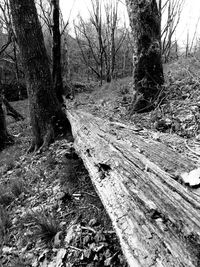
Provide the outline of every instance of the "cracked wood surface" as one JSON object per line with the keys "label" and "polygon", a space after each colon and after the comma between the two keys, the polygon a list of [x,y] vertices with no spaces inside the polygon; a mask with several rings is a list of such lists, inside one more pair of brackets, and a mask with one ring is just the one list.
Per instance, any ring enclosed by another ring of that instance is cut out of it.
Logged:
{"label": "cracked wood surface", "polygon": [[120,240],[121,246],[128,263],[130,267],[164,266],[166,267],[177,266],[200,266],[200,199],[199,190],[188,188],[177,181],[176,174],[185,171],[189,171],[197,167],[190,160],[172,150],[163,144],[143,136],[132,127],[120,125],[116,123],[103,120],[83,111],[66,111],[72,126],[73,135],[75,140],[75,148],[81,157],[91,177],[92,182],[104,205],[111,219],[116,232]]}

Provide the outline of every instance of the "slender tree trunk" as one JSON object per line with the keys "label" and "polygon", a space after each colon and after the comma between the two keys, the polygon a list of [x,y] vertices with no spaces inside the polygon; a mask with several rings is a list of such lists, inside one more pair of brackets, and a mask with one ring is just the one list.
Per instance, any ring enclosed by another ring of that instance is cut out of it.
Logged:
{"label": "slender tree trunk", "polygon": [[112,36],[111,51],[111,63],[110,61],[111,67],[110,65],[111,72],[110,77],[111,75],[111,81],[113,78],[113,76],[115,68],[115,59],[116,55],[115,46],[115,40],[114,31]]}
{"label": "slender tree trunk", "polygon": [[0,150],[4,147],[7,139],[8,133],[7,131],[5,117],[4,112],[2,106],[2,94],[0,97]]}
{"label": "slender tree trunk", "polygon": [[17,46],[15,38],[15,36],[13,36],[13,53],[14,57],[15,69],[17,84],[18,90],[19,88],[18,93],[18,99],[21,100],[22,98],[22,94],[19,84],[20,86],[19,78],[20,74],[19,76],[19,69],[17,55]]}
{"label": "slender tree trunk", "polygon": [[122,77],[125,77],[126,67],[126,59],[128,55],[128,48],[124,51],[123,58],[122,71]]}
{"label": "slender tree trunk", "polygon": [[26,79],[29,101],[31,122],[33,135],[32,144],[29,150],[30,152],[36,150],[46,148],[51,141],[61,132],[66,132],[71,133],[71,127],[69,122],[64,114],[54,92],[47,54],[44,43],[44,40],[35,5],[34,0],[28,0],[24,1],[18,0],[10,0],[11,12],[19,47],[21,54]]}
{"label": "slender tree trunk", "polygon": [[111,82],[111,81],[113,78],[113,76],[115,65],[116,50],[115,45],[115,32],[117,28],[118,10],[118,2],[113,1],[111,1],[105,6],[106,20],[106,30],[107,48],[104,47],[105,58],[106,68],[106,78],[107,82]]}
{"label": "slender tree trunk", "polygon": [[54,88],[58,99],[60,103],[63,103],[63,97],[62,99],[63,91],[63,83],[62,79],[61,62],[61,38],[59,26],[60,25],[59,18],[59,0],[52,0],[53,10],[53,54],[53,72],[52,70],[53,82]]}
{"label": "slender tree trunk", "polygon": [[70,63],[69,47],[68,46],[67,38],[65,35],[64,40],[64,69],[66,77],[66,81],[69,82],[70,82],[71,78]]}
{"label": "slender tree trunk", "polygon": [[105,66],[105,70],[106,82],[109,83],[111,82],[110,67],[110,56],[109,51],[104,51]]}
{"label": "slender tree trunk", "polygon": [[115,3],[117,4],[113,6],[111,12],[112,13],[111,18],[111,37],[110,35],[111,40],[110,55],[111,59],[110,64],[110,71],[111,79],[112,81],[113,77],[115,66],[116,51],[115,42],[115,33],[117,28],[118,12],[118,2]]}
{"label": "slender tree trunk", "polygon": [[13,143],[13,138],[9,134],[7,130],[5,116],[4,111],[2,107],[3,102],[2,91],[1,80],[0,83],[0,151],[6,146]]}
{"label": "slender tree trunk", "polygon": [[161,58],[161,49],[160,44],[161,40],[160,25],[160,16],[157,5],[156,0],[126,0],[127,7],[130,20],[130,25],[132,30],[134,42],[133,46],[134,50],[133,61],[133,68],[134,88],[136,92],[133,98],[133,101],[131,107],[131,113],[136,112],[143,112],[148,111],[154,108],[155,103],[159,96],[161,91],[162,85],[164,82],[163,70]]}

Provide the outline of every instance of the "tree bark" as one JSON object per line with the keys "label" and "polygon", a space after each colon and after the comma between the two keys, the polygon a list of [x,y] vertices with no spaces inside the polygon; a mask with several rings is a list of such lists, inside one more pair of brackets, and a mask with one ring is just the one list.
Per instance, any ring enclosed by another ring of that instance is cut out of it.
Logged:
{"label": "tree bark", "polygon": [[24,1],[18,0],[10,0],[10,4],[13,21],[24,68],[27,86],[30,110],[30,116],[33,135],[32,144],[29,150],[30,152],[35,150],[46,148],[51,141],[53,141],[56,136],[62,132],[66,132],[70,134],[71,130],[70,124],[64,113],[62,111],[61,106],[58,101],[54,90],[53,89],[53,84],[50,71],[49,64],[40,23],[39,22],[35,5],[34,0],[28,0]]}
{"label": "tree bark", "polygon": [[14,140],[13,139],[11,135],[10,136],[7,130],[5,116],[4,111],[2,107],[3,98],[2,95],[1,81],[0,83],[0,151],[5,147],[8,145],[12,144]]}
{"label": "tree bark", "polygon": [[131,0],[126,0],[127,8],[129,16],[134,42],[133,68],[134,88],[136,92],[134,95],[133,100],[131,106],[131,113],[136,112],[143,112],[148,111],[154,108],[156,102],[159,98],[161,91],[162,85],[164,82],[163,70],[161,58],[161,46],[160,19],[160,15],[158,9],[156,0],[143,0],[139,1]]}
{"label": "tree bark", "polygon": [[[112,221],[113,225],[120,240],[122,248],[130,267],[199,267],[200,265],[200,188],[186,187],[177,177],[177,175],[196,168],[195,164],[187,157],[179,154],[160,142],[154,140],[145,133],[140,132],[132,126],[122,124],[103,120],[81,111],[68,111],[68,116],[72,126],[72,129],[75,140],[74,144],[76,150],[83,160],[96,190],[100,197]],[[184,145],[183,139],[178,139],[178,142],[182,141]]]}
{"label": "tree bark", "polygon": [[52,50],[53,64],[53,70],[52,72],[54,89],[56,93],[58,99],[60,103],[63,103],[63,100],[62,95],[64,94],[63,89],[62,73],[61,66],[61,36],[59,27],[60,23],[59,18],[60,17],[59,0],[52,0],[51,2],[53,6],[53,46]]}
{"label": "tree bark", "polygon": [[111,82],[113,78],[114,68],[115,70],[115,65],[116,53],[117,53],[115,45],[115,33],[117,29],[118,11],[118,5],[117,1],[116,3],[109,2],[111,3],[106,6],[105,14],[106,12],[106,32],[107,44],[107,48],[108,49],[104,48],[105,59],[106,69],[106,80],[107,82]]}

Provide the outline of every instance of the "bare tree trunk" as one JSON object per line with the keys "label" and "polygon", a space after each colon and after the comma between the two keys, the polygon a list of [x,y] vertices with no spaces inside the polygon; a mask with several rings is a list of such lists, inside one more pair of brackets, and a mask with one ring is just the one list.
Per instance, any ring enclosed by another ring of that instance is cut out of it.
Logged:
{"label": "bare tree trunk", "polygon": [[113,26],[111,36],[111,50],[110,48],[111,52],[110,50],[111,58],[110,66],[111,72],[110,74],[111,78],[112,81],[113,77],[115,66],[116,51],[115,46],[115,29]]}
{"label": "bare tree trunk", "polygon": [[14,35],[13,36],[13,42],[12,40],[13,46],[13,52],[15,67],[15,71],[17,83],[17,86],[19,90],[18,91],[18,96],[20,101],[22,98],[22,93],[20,88],[20,84],[19,77],[20,77],[19,72],[18,60],[17,55],[17,46],[16,42],[15,38],[16,39]]}
{"label": "bare tree trunk", "polygon": [[11,11],[16,34],[24,68],[28,92],[30,111],[30,115],[33,134],[32,144],[29,150],[30,152],[35,150],[46,148],[51,141],[61,132],[66,132],[71,133],[71,127],[69,122],[63,112],[56,97],[55,92],[53,89],[53,85],[50,71],[49,64],[40,23],[39,22],[35,5],[34,0],[28,0],[24,1],[18,0],[10,0]]}
{"label": "bare tree trunk", "polygon": [[64,70],[67,83],[68,82],[70,82],[71,78],[70,62],[70,54],[68,45],[67,38],[68,37],[64,36],[64,45],[63,43],[64,51],[64,60],[63,58]]}
{"label": "bare tree trunk", "polygon": [[131,107],[131,113],[136,112],[143,112],[148,111],[154,108],[155,101],[156,101],[161,91],[161,87],[164,81],[163,73],[163,69],[161,59],[161,52],[160,41],[161,37],[160,28],[160,18],[156,0],[141,0],[143,1],[126,0],[127,7],[130,20],[130,25],[132,30],[134,42],[133,68],[134,84],[136,92],[134,96],[133,101]]}
{"label": "bare tree trunk", "polygon": [[63,83],[62,79],[61,62],[61,36],[59,26],[60,25],[59,18],[59,0],[52,0],[51,2],[53,6],[53,46],[52,50],[53,64],[53,72],[52,70],[53,82],[54,88],[58,99],[60,103],[63,103],[63,97],[62,99],[63,91]]}
{"label": "bare tree trunk", "polygon": [[189,31],[188,29],[187,34],[186,44],[185,51],[185,57],[188,57],[189,51]]}
{"label": "bare tree trunk", "polygon": [[[2,106],[3,104],[2,86],[2,74],[0,71],[0,151],[6,146],[13,143],[14,141],[11,135],[10,136],[7,130],[7,127],[5,118],[5,114]],[[7,43],[0,48],[0,54],[3,53],[10,44],[11,42],[11,37],[9,34]],[[0,5],[1,10],[2,10],[2,6]]]}
{"label": "bare tree trunk", "polygon": [[99,65],[100,81],[100,85],[102,85],[103,79],[103,61],[104,49],[102,37],[102,21],[101,6],[99,2],[100,1],[96,1],[96,14],[95,11],[95,6],[93,6],[94,15],[95,19],[96,25],[95,25],[98,36],[99,50]]}
{"label": "bare tree trunk", "polygon": [[107,46],[107,52],[106,49],[104,49],[104,53],[108,55],[106,57],[108,62],[106,63],[107,67],[107,78],[106,76],[107,82],[111,82],[112,78],[113,80],[113,75],[115,67],[115,61],[117,50],[116,52],[115,41],[115,33],[117,28],[118,12],[118,3],[117,1],[113,3],[111,2],[105,7],[106,15],[106,37],[108,41]]}
{"label": "bare tree trunk", "polygon": [[6,146],[13,143],[13,138],[9,134],[7,130],[5,116],[2,106],[3,99],[2,95],[1,80],[0,82],[0,151]]}

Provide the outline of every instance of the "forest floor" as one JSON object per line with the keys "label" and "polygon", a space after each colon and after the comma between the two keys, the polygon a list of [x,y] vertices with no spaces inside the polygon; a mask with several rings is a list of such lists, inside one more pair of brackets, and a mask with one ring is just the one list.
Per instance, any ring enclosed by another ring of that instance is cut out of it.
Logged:
{"label": "forest floor", "polygon": [[[15,144],[0,152],[0,266],[13,267],[31,266],[35,267],[58,266],[80,266],[95,267],[111,266],[122,267],[127,265],[120,248],[118,240],[102,204],[93,187],[88,174],[81,160],[73,150],[73,144],[64,139],[58,140],[50,146],[48,151],[36,155],[26,154],[31,138],[31,131],[29,123],[27,100],[10,103],[27,119],[23,121],[15,122],[11,117],[7,118],[9,132],[15,136]],[[199,165],[200,149],[200,95],[199,91],[200,83],[200,61],[194,57],[189,59],[182,59],[176,62],[169,64],[165,67],[165,76],[166,82],[164,88],[166,95],[164,103],[150,113],[135,114],[130,117],[128,107],[131,101],[132,85],[131,78],[124,78],[102,86],[88,84],[82,91],[76,92],[75,98],[68,102],[68,108],[82,109],[95,115],[106,119],[135,125],[139,128],[146,129],[152,138],[164,143],[179,153],[188,155],[195,163]]]}

